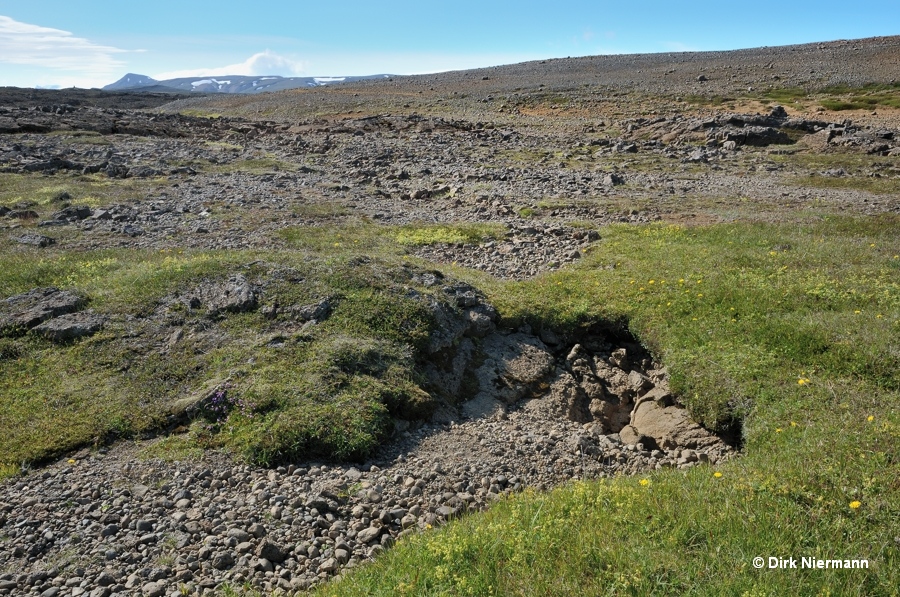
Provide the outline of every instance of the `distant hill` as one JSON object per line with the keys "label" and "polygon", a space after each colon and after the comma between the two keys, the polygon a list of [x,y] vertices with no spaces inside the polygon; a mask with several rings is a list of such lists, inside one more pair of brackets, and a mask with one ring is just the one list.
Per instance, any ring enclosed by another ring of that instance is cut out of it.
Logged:
{"label": "distant hill", "polygon": [[159,84],[159,82],[150,77],[143,75],[131,73],[128,73],[116,82],[102,88],[103,90],[108,91],[154,86]]}
{"label": "distant hill", "polygon": [[236,76],[200,77],[179,78],[159,81],[145,75],[130,73],[113,83],[102,88],[103,90],[112,91],[144,90],[151,87],[157,91],[178,92],[223,93],[239,93],[248,94],[299,88],[319,87],[338,83],[387,78],[393,76],[385,74],[362,76],[328,77],[292,77],[270,76]]}

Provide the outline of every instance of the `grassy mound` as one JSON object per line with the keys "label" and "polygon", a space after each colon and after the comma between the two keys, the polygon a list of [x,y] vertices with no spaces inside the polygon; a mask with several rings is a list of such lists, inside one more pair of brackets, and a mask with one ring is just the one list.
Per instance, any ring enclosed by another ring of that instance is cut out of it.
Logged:
{"label": "grassy mound", "polygon": [[[527,493],[505,500],[492,510],[404,540],[374,563],[320,589],[320,595],[637,595],[657,594],[776,595],[790,591],[799,594],[892,595],[900,584],[900,541],[897,537],[900,480],[900,351],[900,262],[896,216],[868,219],[830,218],[806,224],[761,225],[739,224],[687,229],[670,226],[609,228],[595,251],[579,266],[528,282],[493,285],[490,297],[507,313],[523,318],[550,317],[561,325],[595,317],[628,318],[633,332],[662,357],[691,410],[707,423],[720,426],[742,419],[745,455],[726,465],[593,482],[578,482],[547,494]],[[802,556],[819,560],[868,559],[868,569],[799,568]],[[796,558],[798,569],[755,569],[754,557]]]}
{"label": "grassy mound", "polygon": [[[60,345],[30,334],[0,338],[0,454],[4,474],[83,445],[179,426],[184,433],[169,438],[158,450],[177,453],[224,445],[254,463],[269,464],[300,457],[363,458],[392,430],[392,417],[414,418],[428,415],[435,401],[417,385],[416,362],[435,322],[424,296],[436,291],[416,286],[414,268],[392,261],[353,258],[340,254],[323,257],[302,251],[277,253],[215,252],[180,253],[116,250],[68,255],[11,251],[0,257],[0,292],[4,297],[36,287],[56,286],[86,296],[92,309],[109,317],[104,330],[88,339]],[[190,308],[182,298],[200,285],[222,280],[237,271],[261,288],[260,308],[250,312],[212,315],[202,307]],[[291,310],[324,301],[329,303],[328,313],[315,325]],[[187,401],[192,422],[186,430],[179,414]]]}

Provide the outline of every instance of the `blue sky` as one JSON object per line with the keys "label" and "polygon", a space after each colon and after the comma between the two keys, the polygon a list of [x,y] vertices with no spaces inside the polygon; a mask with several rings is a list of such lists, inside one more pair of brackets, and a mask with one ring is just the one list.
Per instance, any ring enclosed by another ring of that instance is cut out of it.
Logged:
{"label": "blue sky", "polygon": [[159,78],[208,75],[246,75],[322,76],[425,73],[496,65],[543,58],[617,53],[719,50],[900,34],[900,1],[871,0],[857,4],[827,0],[733,1],[611,1],[555,0],[548,2],[470,1],[270,1],[251,4],[182,0],[158,0],[142,4],[109,0],[28,2],[0,0],[0,86],[103,86],[130,71]]}

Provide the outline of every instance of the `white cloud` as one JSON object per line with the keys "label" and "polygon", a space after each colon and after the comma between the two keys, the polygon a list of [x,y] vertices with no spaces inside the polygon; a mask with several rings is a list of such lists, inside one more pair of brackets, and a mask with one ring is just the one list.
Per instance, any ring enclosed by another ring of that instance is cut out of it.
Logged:
{"label": "white cloud", "polygon": [[113,47],[101,45],[86,39],[77,37],[67,31],[20,22],[5,16],[0,16],[0,63],[16,65],[28,67],[35,79],[54,78],[47,71],[57,73],[67,81],[78,80],[94,84],[95,82],[106,81],[126,64],[114,56],[127,51]]}
{"label": "white cloud", "polygon": [[264,52],[256,53],[243,62],[221,67],[191,69],[172,71],[157,74],[152,77],[159,80],[189,77],[222,76],[235,75],[258,76],[272,75],[291,76],[300,76],[305,72],[306,66],[305,62],[294,60],[267,50]]}
{"label": "white cloud", "polygon": [[666,49],[671,52],[695,52],[700,51],[697,47],[690,45],[677,41],[665,41],[660,44]]}

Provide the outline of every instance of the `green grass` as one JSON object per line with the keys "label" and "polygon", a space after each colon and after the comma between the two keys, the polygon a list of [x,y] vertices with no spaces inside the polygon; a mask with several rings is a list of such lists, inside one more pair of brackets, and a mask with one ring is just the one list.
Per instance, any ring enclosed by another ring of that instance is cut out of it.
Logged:
{"label": "green grass", "polygon": [[[900,543],[896,536],[900,489],[900,368],[900,260],[896,216],[865,219],[832,218],[801,224],[736,224],[687,229],[671,226],[611,227],[583,264],[533,281],[488,285],[490,297],[510,319],[543,319],[565,328],[598,318],[621,320],[668,365],[678,392],[700,419],[720,427],[739,421],[743,431],[744,455],[724,465],[573,484],[545,494],[530,492],[510,498],[489,511],[404,540],[378,560],[319,590],[319,595],[784,595],[895,595],[900,582]],[[754,557],[868,558],[869,570],[756,570],[751,563]]]}
{"label": "green grass", "polygon": [[58,137],[62,139],[64,143],[71,144],[111,145],[112,143],[109,137],[93,131],[79,131],[53,131],[47,134],[53,137]]}
{"label": "green grass", "polygon": [[222,118],[222,114],[217,112],[211,112],[206,110],[198,109],[184,109],[179,111],[180,114],[187,116],[199,118],[214,119]]}
{"label": "green grass", "polygon": [[862,109],[872,109],[880,107],[900,108],[900,84],[894,83],[892,84],[871,84],[859,87],[852,87],[844,85],[827,87],[822,92],[834,97],[821,99],[820,104],[827,109],[836,111]]}
{"label": "green grass", "polygon": [[759,100],[765,103],[773,103],[782,104],[798,108],[802,108],[804,102],[809,96],[809,91],[802,87],[793,86],[768,90],[759,96]]}
{"label": "green grass", "polygon": [[804,109],[815,105],[819,105],[829,110],[836,111],[864,109],[870,110],[880,107],[900,108],[900,83],[873,83],[859,86],[835,85],[818,88],[807,88],[795,86],[775,88],[761,92],[749,92],[738,98],[719,96],[689,95],[684,97],[684,101],[696,105],[734,108],[734,102],[739,99],[760,101],[765,104],[777,103],[800,109]]}
{"label": "green grass", "polygon": [[[292,228],[280,232],[292,249],[279,253],[110,250],[71,253],[55,248],[40,252],[10,251],[0,255],[0,296],[5,297],[37,287],[53,286],[74,291],[88,299],[90,307],[110,317],[105,330],[88,339],[61,347],[31,336],[0,338],[0,425],[9,431],[0,436],[0,462],[5,477],[23,464],[36,463],[77,447],[147,433],[168,424],[167,416],[187,397],[202,398],[217,390],[224,391],[215,411],[202,410],[187,434],[162,443],[155,452],[181,454],[222,446],[257,464],[271,464],[295,458],[361,458],[376,448],[392,427],[391,417],[418,418],[428,416],[437,402],[418,385],[417,362],[434,322],[426,302],[409,294],[412,271],[406,248],[440,242],[481,242],[502,235],[504,228],[490,225],[411,225],[391,228],[353,219],[341,226]],[[172,300],[207,280],[223,279],[238,271],[266,286],[262,301],[267,305],[308,305],[328,297],[334,311],[326,321],[303,330],[285,314],[270,322],[259,312],[228,316],[217,322]],[[164,349],[177,328],[189,339]],[[275,272],[291,271],[286,279]]]}
{"label": "green grass", "polygon": [[72,197],[66,201],[74,205],[88,205],[93,206],[121,201],[131,201],[145,197],[148,191],[148,186],[160,186],[158,181],[143,179],[110,179],[104,175],[78,175],[49,177],[8,173],[0,173],[0,204],[9,207],[21,202],[34,203],[32,208],[43,214],[59,209],[53,199],[65,191]]}
{"label": "green grass", "polygon": [[[386,261],[295,251],[280,253],[215,252],[182,253],[123,250],[62,254],[53,249],[40,255],[19,252],[0,256],[0,295],[7,296],[36,287],[54,286],[75,291],[89,299],[91,308],[110,316],[105,330],[88,339],[61,347],[31,336],[0,338],[0,459],[4,476],[20,465],[38,462],[79,446],[136,435],[167,425],[167,417],[187,395],[199,399],[219,389],[218,404],[202,406],[189,434],[159,447],[181,453],[222,446],[257,464],[271,464],[298,457],[361,458],[373,450],[391,428],[391,417],[423,417],[435,407],[435,401],[417,385],[416,360],[434,322],[425,302],[409,295],[411,271],[395,255]],[[201,309],[191,313],[179,302],[166,309],[166,298],[191,290],[204,280],[221,279],[237,271],[266,285],[264,304],[288,306],[314,303],[328,297],[334,309],[329,318],[310,329],[300,329],[286,314],[269,321],[259,312],[232,315],[211,321]],[[163,351],[176,328],[187,338]]]}

